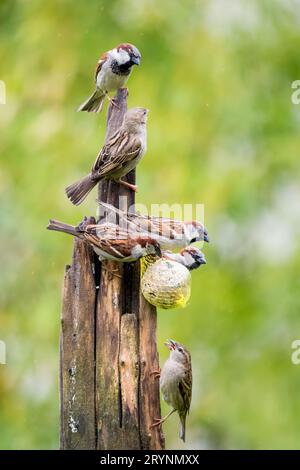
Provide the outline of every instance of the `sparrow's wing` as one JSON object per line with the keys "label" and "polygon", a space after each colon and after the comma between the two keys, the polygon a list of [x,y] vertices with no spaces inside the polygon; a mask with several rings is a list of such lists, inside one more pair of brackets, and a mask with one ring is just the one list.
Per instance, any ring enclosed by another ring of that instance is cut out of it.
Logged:
{"label": "sparrow's wing", "polygon": [[116,208],[106,203],[100,202],[100,204],[104,209],[108,217],[113,214],[115,218],[118,217],[119,223],[131,233],[142,233],[155,236],[156,237],[163,237],[171,240],[176,239],[176,240],[181,239],[184,235],[184,223],[178,220],[160,217],[155,217],[140,215],[141,214],[129,213]]}
{"label": "sparrow's wing", "polygon": [[114,257],[118,259],[121,259],[127,256],[129,256],[128,251],[124,245],[124,239],[118,240],[114,239],[102,238],[98,236],[97,231],[97,225],[92,226],[88,226],[84,234],[84,239],[88,242],[93,246],[105,252],[109,255]]}
{"label": "sparrow's wing", "polygon": [[126,131],[122,130],[118,130],[111,138],[108,142],[102,149],[98,155],[92,170],[92,173],[97,177],[101,177],[113,171],[116,171],[120,169],[138,156],[141,150],[141,139],[134,137]]}
{"label": "sparrow's wing", "polygon": [[179,381],[179,391],[182,398],[184,404],[184,408],[187,414],[188,410],[189,412],[191,402],[192,392],[192,373],[190,369],[186,370],[185,377]]}
{"label": "sparrow's wing", "polygon": [[114,240],[126,240],[130,238],[134,238],[132,232],[125,227],[111,223],[102,223],[95,226],[95,233],[97,237],[105,239]]}
{"label": "sparrow's wing", "polygon": [[97,79],[98,75],[101,70],[103,64],[106,62],[107,58],[107,53],[103,53],[105,54],[102,54],[98,62],[97,63],[95,74],[95,81],[97,81]]}
{"label": "sparrow's wing", "polygon": [[150,217],[151,221],[154,225],[163,225],[161,226],[167,227],[179,233],[183,231],[184,224],[185,223],[179,220],[161,217]]}
{"label": "sparrow's wing", "polygon": [[124,258],[126,255],[120,251],[119,247],[116,243],[116,241],[112,242],[111,240],[101,239],[94,235],[89,233],[85,233],[85,240],[90,243],[90,244],[96,248],[98,248],[102,251],[115,258],[120,259]]}
{"label": "sparrow's wing", "polygon": [[[107,227],[107,233],[101,229],[99,234],[99,228],[102,225],[89,225],[84,234],[84,239],[95,247],[100,249],[105,252],[109,255],[117,259],[123,260],[122,259],[130,257],[132,254],[132,250],[137,243],[135,239],[128,237],[128,232],[122,232],[120,235],[121,238],[117,238]],[[103,237],[100,235],[104,235]]]}
{"label": "sparrow's wing", "polygon": [[131,222],[135,224],[140,231],[145,231],[157,236],[166,237],[171,240],[181,238],[184,234],[184,225],[182,222],[175,220],[156,217],[144,216],[140,216],[129,214],[128,218]]}
{"label": "sparrow's wing", "polygon": [[111,213],[111,212],[116,213],[119,217],[126,218],[130,221],[136,224],[140,222],[142,226],[150,223],[155,226],[159,225],[163,225],[171,228],[177,231],[183,230],[184,223],[180,220],[161,217],[157,217],[139,214],[140,213],[130,213],[123,210],[115,207],[110,204],[104,202],[99,200],[98,203],[103,207],[106,212]]}

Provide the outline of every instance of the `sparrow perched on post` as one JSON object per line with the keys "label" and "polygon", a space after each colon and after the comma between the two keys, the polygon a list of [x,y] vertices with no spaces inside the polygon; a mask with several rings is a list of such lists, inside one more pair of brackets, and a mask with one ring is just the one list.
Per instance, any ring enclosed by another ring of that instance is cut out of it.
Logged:
{"label": "sparrow perched on post", "polygon": [[152,427],[159,426],[173,413],[177,411],[181,422],[180,433],[180,437],[185,443],[185,438],[186,416],[189,412],[192,395],[192,373],[191,356],[187,349],[182,345],[173,340],[169,340],[165,343],[170,351],[170,355],[160,372],[154,372],[153,374],[160,377],[160,386],[164,399],[172,408],[172,409],[167,416],[161,419],[155,419]]}
{"label": "sparrow perched on post", "polygon": [[108,96],[108,92],[113,91],[124,86],[126,83],[131,73],[133,65],[139,65],[141,60],[141,55],[138,49],[133,45],[126,43],[122,43],[113,49],[108,51],[101,56],[97,64],[95,76],[96,89],[92,96],[88,98],[85,102],[80,105],[77,111],[100,112],[103,106],[104,100],[106,96],[110,99]]}
{"label": "sparrow perched on post", "polygon": [[112,224],[97,225],[94,218],[86,218],[77,227],[54,220],[50,220],[47,229],[66,233],[79,238],[90,244],[99,257],[100,261],[105,260],[112,260],[122,262],[131,262],[150,254],[154,254],[161,257],[161,250],[158,242],[146,235],[142,235],[134,237],[129,233]]}
{"label": "sparrow perched on post", "polygon": [[90,173],[85,177],[66,188],[67,195],[73,204],[78,205],[82,202],[97,183],[103,179],[112,179],[135,191],[138,190],[136,186],[121,180],[121,178],[134,169],[140,160],[146,152],[147,138],[146,126],[148,109],[143,108],[131,108],[126,113],[122,125],[112,136],[100,151]]}
{"label": "sparrow perched on post", "polygon": [[120,225],[132,232],[141,233],[147,233],[153,238],[159,241],[162,250],[170,250],[174,251],[183,248],[185,248],[192,243],[199,241],[209,242],[208,233],[203,224],[197,221],[186,222],[168,218],[147,216],[132,213],[128,213],[116,208],[109,204],[99,201],[100,206],[103,208],[107,218],[114,216],[118,216]]}

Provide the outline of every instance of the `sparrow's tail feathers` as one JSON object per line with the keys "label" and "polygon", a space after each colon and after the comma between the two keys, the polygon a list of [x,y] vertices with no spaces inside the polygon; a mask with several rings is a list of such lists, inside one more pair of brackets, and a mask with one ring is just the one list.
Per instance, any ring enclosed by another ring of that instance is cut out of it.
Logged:
{"label": "sparrow's tail feathers", "polygon": [[56,220],[50,219],[47,228],[49,230],[57,231],[67,233],[74,236],[80,237],[80,233],[77,231],[76,230],[74,226],[67,224],[64,223]]}
{"label": "sparrow's tail feathers", "polygon": [[97,183],[97,180],[92,179],[91,174],[89,174],[77,182],[76,182],[67,187],[65,191],[66,191],[67,196],[71,202],[75,205],[80,205],[94,187]]}
{"label": "sparrow's tail feathers", "polygon": [[94,93],[84,102],[80,105],[77,111],[82,111],[93,112],[97,113],[101,111],[103,107],[105,96],[101,90],[96,89]]}
{"label": "sparrow's tail feathers", "polygon": [[180,415],[180,423],[181,421],[179,437],[183,440],[181,441],[185,442],[186,428],[186,415]]}

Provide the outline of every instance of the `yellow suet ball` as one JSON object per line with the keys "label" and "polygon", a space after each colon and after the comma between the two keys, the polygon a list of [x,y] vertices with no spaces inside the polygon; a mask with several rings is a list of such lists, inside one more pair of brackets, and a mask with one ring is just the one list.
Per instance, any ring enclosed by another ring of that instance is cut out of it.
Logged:
{"label": "yellow suet ball", "polygon": [[141,289],[144,296],[148,302],[157,307],[164,309],[182,308],[186,306],[191,294],[191,275],[187,268],[177,262],[165,259],[160,259],[149,266],[146,270],[141,281]]}

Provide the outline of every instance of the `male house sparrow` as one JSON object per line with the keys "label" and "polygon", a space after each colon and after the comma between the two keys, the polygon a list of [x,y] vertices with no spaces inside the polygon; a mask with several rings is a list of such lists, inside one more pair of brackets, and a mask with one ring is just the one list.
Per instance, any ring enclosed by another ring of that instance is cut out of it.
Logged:
{"label": "male house sparrow", "polygon": [[[174,253],[168,250],[162,251],[162,257],[170,260],[175,261],[184,266],[190,271],[197,269],[203,264],[206,264],[206,260],[203,252],[196,247],[188,246],[188,247],[181,249],[179,253]],[[158,257],[154,255],[149,255],[141,259],[141,278],[143,276],[149,266],[157,261]]]}
{"label": "male house sparrow", "polygon": [[146,216],[138,214],[124,212],[107,203],[99,202],[100,205],[104,210],[108,219],[118,216],[120,225],[125,228],[133,232],[142,233],[147,233],[153,238],[159,241],[162,250],[170,250],[174,251],[186,247],[192,243],[199,241],[209,242],[208,233],[205,227],[200,222],[196,221],[185,222],[174,219],[159,217]]}
{"label": "male house sparrow", "polygon": [[82,202],[97,183],[103,179],[112,179],[135,191],[138,190],[136,186],[121,180],[121,178],[134,169],[146,151],[147,134],[146,129],[147,116],[148,110],[144,108],[131,108],[126,113],[122,125],[112,136],[99,153],[90,173],[85,177],[66,188],[67,195],[73,204],[78,205]]}
{"label": "male house sparrow", "polygon": [[181,424],[180,431],[180,437],[185,443],[185,438],[186,416],[189,411],[192,395],[192,373],[191,356],[188,350],[182,345],[173,340],[169,340],[165,343],[170,351],[170,355],[160,372],[154,372],[154,375],[159,376],[160,374],[160,386],[164,399],[172,408],[169,414],[165,417],[161,419],[155,419],[152,427],[161,425],[170,415],[176,411],[178,412]]}
{"label": "male house sparrow", "polygon": [[112,260],[122,262],[129,262],[134,261],[142,257],[150,254],[154,254],[161,257],[161,252],[159,243],[148,236],[142,235],[133,237],[127,232],[120,229],[116,226],[104,224],[103,228],[95,223],[95,219],[92,217],[84,219],[77,227],[54,220],[50,220],[47,229],[67,233],[79,238],[90,244],[101,261],[104,260]]}
{"label": "male house sparrow", "polygon": [[188,246],[188,247],[181,249],[179,253],[173,253],[169,251],[163,251],[163,257],[178,262],[184,266],[190,271],[197,269],[203,264],[206,264],[206,260],[203,252],[196,247]]}
{"label": "male house sparrow", "polygon": [[140,65],[141,55],[138,49],[134,45],[123,43],[103,54],[97,64],[95,76],[96,89],[92,96],[88,98],[85,102],[80,105],[77,111],[100,112],[102,109],[105,97],[108,96],[108,92],[113,91],[124,86],[126,83],[131,73],[133,65]]}

